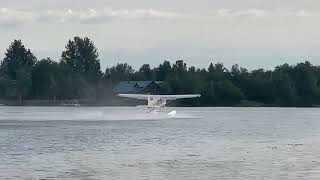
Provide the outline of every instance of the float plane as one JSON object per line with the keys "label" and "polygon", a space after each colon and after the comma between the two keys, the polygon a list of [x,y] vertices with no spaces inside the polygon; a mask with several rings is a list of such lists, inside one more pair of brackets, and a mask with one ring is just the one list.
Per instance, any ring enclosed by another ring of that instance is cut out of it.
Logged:
{"label": "float plane", "polygon": [[[118,94],[119,97],[131,98],[135,99],[146,100],[148,101],[148,105],[147,106],[149,110],[150,108],[150,112],[155,112],[159,108],[167,107],[165,106],[170,102],[174,100],[181,99],[194,98],[201,97],[201,95],[199,94],[194,94],[176,95],[160,95],[142,94]],[[176,110],[169,112],[168,115],[173,116],[176,114]]]}

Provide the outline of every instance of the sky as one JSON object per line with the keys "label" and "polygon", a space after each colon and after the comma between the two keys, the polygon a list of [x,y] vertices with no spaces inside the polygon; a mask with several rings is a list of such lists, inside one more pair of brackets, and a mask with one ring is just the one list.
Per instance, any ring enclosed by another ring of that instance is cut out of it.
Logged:
{"label": "sky", "polygon": [[261,68],[271,69],[277,65],[285,63],[293,64],[307,60],[316,65],[320,65],[320,25],[318,21],[320,17],[320,0],[314,0],[188,0],[76,0],[31,0],[25,1],[19,0],[0,0],[0,58],[2,59],[6,50],[14,39],[21,39],[26,46],[40,59],[48,57],[58,61],[68,40],[74,36],[87,37],[94,41],[100,55],[99,57],[103,68],[120,63],[126,62],[136,68],[146,63],[156,66],[165,60],[173,61],[182,59],[190,65],[198,67],[207,67],[210,62],[222,62],[228,67],[235,63],[250,69]]}

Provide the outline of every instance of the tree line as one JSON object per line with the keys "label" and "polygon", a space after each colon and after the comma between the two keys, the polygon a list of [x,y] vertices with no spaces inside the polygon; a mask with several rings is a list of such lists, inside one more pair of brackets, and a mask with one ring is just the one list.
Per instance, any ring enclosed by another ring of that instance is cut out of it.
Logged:
{"label": "tree line", "polygon": [[[229,69],[225,67],[222,63],[211,63],[208,68],[197,68],[194,66],[188,66],[183,60],[179,60],[173,63],[166,61],[162,62],[159,66],[151,68],[149,64],[143,64],[138,70],[134,70],[128,63],[119,63],[115,66],[109,67],[104,71],[101,70],[99,55],[93,41],[88,38],[74,37],[68,41],[59,61],[55,61],[49,58],[38,60],[32,52],[24,46],[21,40],[14,40],[6,51],[5,56],[0,65],[0,97],[7,99],[15,99],[21,102],[25,99],[50,99],[54,101],[68,99],[89,99],[94,102],[103,104],[114,97],[112,90],[113,86],[120,81],[135,80],[147,80],[164,81],[161,84],[161,94],[174,94],[197,93],[202,94],[201,98],[194,100],[183,100],[179,103],[197,106],[295,106],[301,107],[308,106],[316,106],[320,104],[320,66],[314,66],[307,61],[294,65],[284,64],[276,67],[272,70],[257,69],[250,71],[248,69],[234,65]],[[14,95],[9,95],[3,90],[15,81],[16,89]]]}

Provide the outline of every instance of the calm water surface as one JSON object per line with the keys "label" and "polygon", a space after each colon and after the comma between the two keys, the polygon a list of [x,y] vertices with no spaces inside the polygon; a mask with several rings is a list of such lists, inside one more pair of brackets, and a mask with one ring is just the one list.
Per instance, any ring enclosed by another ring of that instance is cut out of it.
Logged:
{"label": "calm water surface", "polygon": [[164,114],[147,114],[143,108],[99,108],[15,107],[0,107],[0,179],[20,179],[24,180],[53,179],[79,180],[114,179],[156,179],[185,179],[189,180],[218,179],[320,179],[320,109],[288,108],[178,108],[176,117],[169,117]]}

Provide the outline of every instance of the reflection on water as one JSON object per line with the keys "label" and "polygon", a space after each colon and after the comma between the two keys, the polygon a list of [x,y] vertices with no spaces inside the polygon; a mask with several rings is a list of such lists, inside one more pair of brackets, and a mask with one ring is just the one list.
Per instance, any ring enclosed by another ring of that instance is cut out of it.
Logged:
{"label": "reflection on water", "polygon": [[253,108],[178,108],[176,118],[168,117],[164,113],[156,114],[147,114],[145,109],[127,108],[74,108],[0,107],[0,179],[66,179],[70,180],[83,179],[246,179],[317,179],[320,175],[320,132],[319,109]]}

